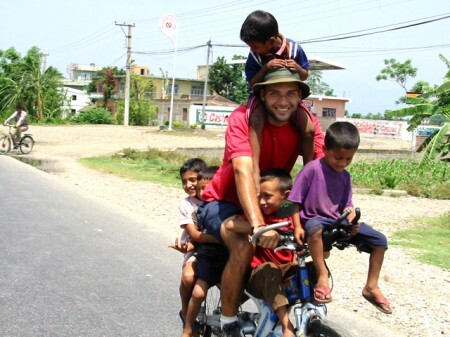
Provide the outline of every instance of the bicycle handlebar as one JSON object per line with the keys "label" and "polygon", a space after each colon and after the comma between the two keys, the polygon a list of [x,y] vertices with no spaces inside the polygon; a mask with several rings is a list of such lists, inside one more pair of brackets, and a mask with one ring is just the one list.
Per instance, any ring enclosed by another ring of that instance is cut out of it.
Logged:
{"label": "bicycle handlebar", "polygon": [[277,229],[283,227],[288,226],[292,223],[289,221],[284,221],[278,223],[269,225],[263,228],[255,233],[251,236],[249,238],[249,242],[254,243],[256,243],[259,237],[263,234],[271,230]]}
{"label": "bicycle handlebar", "polygon": [[[284,221],[282,222],[281,222],[269,225],[261,229],[249,237],[249,242],[254,243],[256,243],[261,235],[271,230],[275,230],[282,227],[288,226],[292,223],[289,221]],[[330,232],[338,228],[351,212],[351,210],[348,210],[342,214],[339,218],[334,221],[332,225],[329,229],[328,232]],[[350,224],[354,225],[359,221],[361,213],[360,208],[356,208],[355,211],[355,217]]]}

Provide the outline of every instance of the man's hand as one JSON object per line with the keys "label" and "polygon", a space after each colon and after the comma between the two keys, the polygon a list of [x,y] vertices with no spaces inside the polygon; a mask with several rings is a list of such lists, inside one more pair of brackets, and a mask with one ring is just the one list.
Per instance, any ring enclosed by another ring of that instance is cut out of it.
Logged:
{"label": "man's hand", "polygon": [[[277,247],[279,243],[280,239],[280,236],[278,232],[274,230],[270,230],[259,236],[257,243],[257,245],[262,247],[263,248],[273,249]],[[263,226],[259,226],[261,227],[257,227],[254,229],[254,233],[263,228],[265,227]]]}

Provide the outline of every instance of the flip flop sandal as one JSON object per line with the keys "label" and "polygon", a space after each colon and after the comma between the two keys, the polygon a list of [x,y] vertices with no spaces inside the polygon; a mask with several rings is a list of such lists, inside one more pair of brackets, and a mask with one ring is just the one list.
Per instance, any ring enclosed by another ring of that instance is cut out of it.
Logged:
{"label": "flip flop sandal", "polygon": [[[332,301],[333,300],[331,296],[328,298],[326,298],[329,294],[330,295],[332,290],[330,289],[326,290],[319,288],[314,288],[314,299],[316,302],[323,303],[328,303]],[[318,298],[316,295],[317,293],[321,294],[324,298],[322,299]]]}

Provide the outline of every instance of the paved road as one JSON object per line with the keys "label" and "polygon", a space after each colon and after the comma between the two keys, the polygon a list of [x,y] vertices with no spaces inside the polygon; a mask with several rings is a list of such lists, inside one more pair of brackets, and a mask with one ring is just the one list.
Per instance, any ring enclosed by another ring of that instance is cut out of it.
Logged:
{"label": "paved road", "polygon": [[131,218],[80,192],[63,186],[53,177],[9,157],[0,156],[0,179],[1,204],[0,221],[0,324],[1,336],[151,336],[178,336],[180,326],[177,315],[179,304],[177,291],[179,276],[180,256],[170,252],[166,247],[167,240],[152,232],[148,225]]}
{"label": "paved road", "polygon": [[[0,186],[2,210],[0,214],[0,324],[2,337],[41,336],[159,336],[179,336],[180,324],[177,314],[179,307],[178,287],[180,267],[180,254],[165,248],[171,239],[153,231],[150,224],[130,217],[123,211],[113,209],[105,203],[76,189],[61,185],[57,179],[46,173],[8,157],[0,156]],[[329,307],[330,318],[348,327],[354,336],[377,337],[401,336],[401,334],[387,329],[377,324],[368,322],[340,308],[334,308],[332,303]]]}

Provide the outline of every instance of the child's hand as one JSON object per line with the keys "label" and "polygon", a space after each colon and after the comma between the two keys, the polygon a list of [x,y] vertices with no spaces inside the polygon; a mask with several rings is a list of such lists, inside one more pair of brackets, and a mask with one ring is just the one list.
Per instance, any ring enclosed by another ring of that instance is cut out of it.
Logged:
{"label": "child's hand", "polygon": [[172,245],[168,245],[169,248],[172,248],[182,253],[186,253],[189,249],[189,247],[188,242],[184,242],[176,238],[175,241],[176,242]]}
{"label": "child's hand", "polygon": [[294,237],[298,244],[303,245],[303,241],[305,237],[305,233],[304,229],[300,226],[296,226],[294,230]]}
{"label": "child's hand", "polygon": [[[287,60],[279,59],[272,59],[266,64],[267,70],[274,70],[283,68],[287,68]],[[295,61],[294,62],[295,64]]]}
{"label": "child's hand", "polygon": [[291,59],[284,60],[285,62],[285,67],[293,72],[297,72],[298,73],[301,67],[300,66],[295,60]]}
{"label": "child's hand", "polygon": [[358,234],[360,228],[360,224],[359,222],[356,224],[351,226],[351,228],[350,232],[353,237],[355,235]]}
{"label": "child's hand", "polygon": [[346,218],[349,223],[351,223],[354,218],[355,218],[356,214],[355,210],[353,209],[355,208],[348,206],[350,207],[346,207],[343,212],[345,213],[347,211],[351,211],[349,215],[346,217],[348,218]]}

